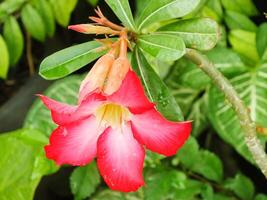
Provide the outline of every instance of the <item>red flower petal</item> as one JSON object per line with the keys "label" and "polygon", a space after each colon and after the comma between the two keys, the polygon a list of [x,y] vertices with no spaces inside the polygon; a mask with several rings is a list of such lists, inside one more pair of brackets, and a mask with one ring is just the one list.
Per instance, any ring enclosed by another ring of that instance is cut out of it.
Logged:
{"label": "red flower petal", "polygon": [[154,104],[150,102],[146,96],[142,85],[141,82],[137,76],[133,71],[129,70],[127,74],[118,91],[107,97],[108,99],[109,100],[115,102],[115,103],[123,105],[129,108],[131,112],[135,113],[139,113],[154,107]]}
{"label": "red flower petal", "polygon": [[104,130],[104,128],[101,128],[98,123],[93,116],[92,117],[82,120],[73,123],[66,126],[61,126],[54,130],[50,138],[50,144],[45,147],[46,154],[47,158],[54,160],[58,165],[64,164],[79,165],[84,165],[90,162],[96,155],[97,140],[99,136]]}
{"label": "red flower petal", "polygon": [[105,99],[105,97],[104,97],[99,94],[94,93],[86,97],[86,99],[82,102],[80,106],[66,105],[68,104],[61,103],[47,97],[43,95],[38,95],[41,99],[47,108],[51,110],[51,115],[54,122],[59,125],[65,125],[72,122],[82,119],[86,118],[92,114],[98,106],[102,104]]}
{"label": "red flower petal", "polygon": [[107,129],[100,137],[98,141],[97,148],[97,163],[101,174],[105,181],[111,189],[120,191],[125,192],[135,191],[144,184],[142,173],[144,158],[145,154],[144,150],[140,144],[135,140],[132,134],[131,129],[129,123],[121,129],[117,129],[115,130],[111,128]]}
{"label": "red flower petal", "polygon": [[166,156],[170,156],[176,154],[177,150],[181,147],[189,136],[191,131],[191,122],[172,122],[165,119],[159,112],[154,109],[149,110],[144,113],[135,115],[134,114],[131,120],[132,122],[132,129],[134,137],[142,144],[152,151],[162,154]]}

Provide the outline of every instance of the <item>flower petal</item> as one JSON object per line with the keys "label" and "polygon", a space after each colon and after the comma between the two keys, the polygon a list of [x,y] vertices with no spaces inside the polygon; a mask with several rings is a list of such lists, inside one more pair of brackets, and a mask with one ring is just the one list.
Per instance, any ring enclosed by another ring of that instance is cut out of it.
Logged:
{"label": "flower petal", "polygon": [[118,104],[121,104],[129,108],[130,111],[134,113],[140,113],[145,111],[146,110],[154,107],[154,104],[150,102],[146,96],[142,85],[141,82],[137,76],[133,71],[129,70],[118,91],[117,91],[110,96],[107,96],[108,100],[112,101]]}
{"label": "flower petal", "polygon": [[139,143],[143,144],[152,151],[162,154],[166,156],[170,156],[176,154],[177,150],[181,147],[189,136],[191,131],[191,121],[183,122],[172,122],[165,119],[159,112],[154,109],[149,110],[144,113],[135,115],[132,116],[132,129],[134,137],[138,140]]}
{"label": "flower petal", "polygon": [[118,129],[114,129],[110,128],[105,131],[100,137],[98,141],[97,148],[97,163],[101,174],[105,181],[111,189],[120,191],[125,192],[135,191],[144,184],[142,173],[144,159],[145,153],[143,148],[134,138],[132,134],[131,129],[129,123]]}
{"label": "flower petal", "polygon": [[101,95],[96,93],[94,93],[88,96],[87,96],[85,100],[78,106],[70,105],[62,103],[61,103],[43,95],[38,95],[41,99],[47,108],[51,110],[51,115],[54,122],[59,125],[63,125],[82,119],[86,118],[92,114],[98,106],[102,104],[105,99],[106,98]]}
{"label": "flower petal", "polygon": [[97,140],[99,136],[104,130],[104,128],[101,128],[98,123],[93,116],[89,117],[89,118],[75,122],[66,126],[60,126],[56,129],[55,129],[50,138],[50,144],[45,147],[46,154],[47,158],[54,160],[58,165],[64,164],[79,165],[84,165],[88,163],[96,156],[96,152]]}

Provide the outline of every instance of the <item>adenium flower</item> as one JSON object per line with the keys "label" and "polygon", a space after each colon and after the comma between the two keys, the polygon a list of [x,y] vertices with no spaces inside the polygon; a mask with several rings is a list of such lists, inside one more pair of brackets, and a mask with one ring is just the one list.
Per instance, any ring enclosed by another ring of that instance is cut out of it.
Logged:
{"label": "adenium flower", "polygon": [[149,101],[145,94],[144,90],[140,81],[136,74],[131,69],[125,53],[125,41],[121,41],[121,49],[119,57],[115,59],[117,52],[113,49],[107,54],[100,58],[82,83],[80,88],[78,105],[69,105],[58,102],[42,95],[40,97],[47,108],[51,110],[52,119],[58,126],[53,132],[50,138],[50,144],[45,147],[46,156],[50,159],[54,160],[58,165],[67,164],[78,166],[85,165],[97,157],[97,163],[100,173],[107,184],[111,189],[126,192],[135,191],[144,184],[142,172],[145,155],[145,148],[163,155],[168,156],[174,155],[187,139],[191,131],[191,122],[172,122],[165,119],[155,108],[155,104]]}

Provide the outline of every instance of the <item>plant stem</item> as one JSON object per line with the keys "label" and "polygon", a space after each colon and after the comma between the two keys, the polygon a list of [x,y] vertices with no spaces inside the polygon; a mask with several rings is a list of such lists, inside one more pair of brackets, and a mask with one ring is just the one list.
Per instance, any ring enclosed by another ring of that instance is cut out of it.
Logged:
{"label": "plant stem", "polygon": [[236,91],[229,81],[222,75],[220,71],[216,69],[212,63],[208,59],[208,58],[197,51],[192,49],[187,49],[186,57],[196,64],[197,66],[209,76],[216,85],[224,94],[226,98],[232,106],[238,118],[245,135],[245,141],[255,161],[266,178],[267,178],[267,156],[262,145],[260,143],[256,135],[256,127],[250,116],[249,111],[242,100],[240,98]]}
{"label": "plant stem", "polygon": [[30,77],[31,76],[33,76],[35,72],[34,61],[33,63],[32,48],[32,43],[30,34],[26,31],[26,53],[29,70]]}

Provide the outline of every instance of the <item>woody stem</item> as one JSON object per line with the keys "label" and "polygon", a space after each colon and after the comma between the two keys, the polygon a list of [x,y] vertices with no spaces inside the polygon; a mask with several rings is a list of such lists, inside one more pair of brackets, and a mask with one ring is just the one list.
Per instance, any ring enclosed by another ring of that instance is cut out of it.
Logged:
{"label": "woody stem", "polygon": [[208,75],[220,90],[224,94],[226,98],[232,106],[239,120],[241,126],[245,135],[245,140],[246,144],[254,159],[260,169],[267,179],[267,156],[262,145],[260,143],[256,135],[256,127],[250,116],[249,112],[243,101],[242,101],[234,88],[231,84],[214,66],[207,58],[207,57],[203,55],[197,51],[192,49],[187,49],[186,57],[196,64],[200,69]]}

